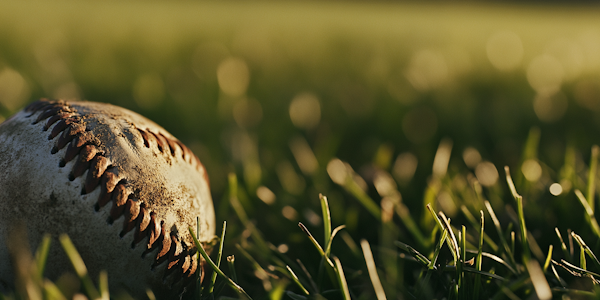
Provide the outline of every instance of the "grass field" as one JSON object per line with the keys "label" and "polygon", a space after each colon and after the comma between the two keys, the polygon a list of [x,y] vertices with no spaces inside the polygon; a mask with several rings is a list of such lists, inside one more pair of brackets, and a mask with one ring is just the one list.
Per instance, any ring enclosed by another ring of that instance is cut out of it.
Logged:
{"label": "grass field", "polygon": [[[254,299],[345,299],[344,286],[352,299],[548,299],[598,299],[600,235],[594,215],[597,200],[597,145],[600,129],[600,7],[445,4],[308,2],[16,1],[0,1],[0,120],[39,97],[76,98],[119,104],[153,119],[193,149],[208,169],[218,222],[228,221],[223,255],[235,255],[237,282]],[[220,276],[213,297],[238,297]],[[320,244],[322,255],[305,231],[309,231]],[[341,224],[346,226],[331,239],[332,230]],[[286,265],[299,277],[298,285]],[[221,267],[229,277],[233,275],[228,267]],[[480,240],[481,227],[487,235]]]}

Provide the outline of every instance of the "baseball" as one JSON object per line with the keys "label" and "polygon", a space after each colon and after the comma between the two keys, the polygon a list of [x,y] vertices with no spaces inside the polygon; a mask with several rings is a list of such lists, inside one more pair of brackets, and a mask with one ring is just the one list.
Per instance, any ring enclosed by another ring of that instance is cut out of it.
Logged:
{"label": "baseball", "polygon": [[111,293],[123,290],[135,297],[143,297],[149,287],[159,299],[177,296],[194,277],[197,270],[196,248],[187,227],[196,228],[198,217],[200,221],[199,241],[206,242],[213,238],[215,229],[215,214],[206,171],[196,156],[184,145],[160,126],[136,113],[113,105],[90,102],[51,101],[43,99],[32,104],[0,124],[0,234],[0,290],[14,286],[14,273],[7,245],[7,236],[13,224],[26,224],[29,244],[34,252],[45,232],[53,236],[44,276],[54,279],[65,272],[72,272],[72,267],[58,240],[60,234],[67,233],[85,262],[94,281],[101,270],[107,270]]}

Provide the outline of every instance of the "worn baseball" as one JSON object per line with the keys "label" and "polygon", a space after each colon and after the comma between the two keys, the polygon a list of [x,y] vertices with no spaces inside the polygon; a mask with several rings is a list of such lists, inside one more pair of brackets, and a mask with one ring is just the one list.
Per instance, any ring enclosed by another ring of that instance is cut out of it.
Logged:
{"label": "worn baseball", "polygon": [[158,298],[171,299],[182,293],[199,270],[196,256],[197,250],[187,228],[196,228],[198,218],[200,231],[197,236],[201,242],[210,241],[214,237],[215,217],[206,170],[196,156],[184,145],[160,126],[136,113],[113,105],[90,102],[51,101],[43,99],[32,104],[0,124],[0,286],[6,289],[14,285],[14,272],[7,245],[11,242],[7,237],[15,224],[26,224],[28,240],[32,250],[36,249],[45,233],[50,233],[53,239],[44,275],[53,280],[65,272],[73,272],[73,268],[58,241],[58,235],[65,233],[70,237],[84,261],[91,276],[95,279],[101,270],[107,270],[111,293],[123,290],[135,297],[143,297],[150,288]]}

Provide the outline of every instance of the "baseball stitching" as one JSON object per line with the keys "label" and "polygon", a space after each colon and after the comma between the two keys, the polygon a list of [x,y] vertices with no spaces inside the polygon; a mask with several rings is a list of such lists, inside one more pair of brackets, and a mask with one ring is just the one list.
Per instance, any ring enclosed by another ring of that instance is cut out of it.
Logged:
{"label": "baseball stitching", "polygon": [[[40,113],[32,124],[36,124],[48,119],[42,129],[46,132],[54,125],[48,136],[48,140],[55,142],[50,154],[56,154],[62,149],[67,147],[64,156],[58,166],[63,168],[69,162],[76,159],[69,176],[70,182],[87,173],[81,194],[87,194],[100,187],[100,195],[94,207],[96,211],[103,209],[110,201],[110,216],[106,223],[111,224],[121,216],[125,218],[124,225],[120,237],[135,229],[134,238],[131,247],[134,248],[147,237],[146,249],[142,255],[144,257],[154,250],[159,249],[152,265],[152,269],[164,262],[168,264],[163,279],[173,273],[174,277],[173,284],[184,278],[190,280],[195,273],[197,266],[196,249],[181,242],[177,233],[169,233],[165,228],[163,220],[158,220],[155,213],[139,201],[134,201],[125,186],[127,178],[120,177],[112,171],[115,167],[100,149],[98,140],[91,131],[87,129],[85,119],[67,102],[61,100],[55,101],[42,99],[26,106],[25,111],[31,113],[26,117],[30,118],[38,112]],[[143,139],[146,148],[156,148],[167,159],[181,158],[198,169],[204,168],[199,159],[184,145],[180,142],[164,135],[160,132],[156,133],[144,128],[136,128]],[[209,183],[205,171],[204,179]]]}

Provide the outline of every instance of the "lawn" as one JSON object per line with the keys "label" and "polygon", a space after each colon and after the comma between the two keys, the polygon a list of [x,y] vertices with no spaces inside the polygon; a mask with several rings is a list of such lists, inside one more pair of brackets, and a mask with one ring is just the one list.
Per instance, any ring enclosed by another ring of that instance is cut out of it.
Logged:
{"label": "lawn", "polygon": [[[222,221],[227,221],[223,255],[235,255],[237,282],[254,299],[344,299],[344,285],[353,299],[373,299],[384,295],[389,299],[533,299],[537,298],[576,299],[599,298],[600,263],[593,253],[600,253],[600,234],[593,214],[598,201],[597,148],[600,126],[600,8],[592,6],[559,6],[458,3],[265,2],[17,1],[0,1],[0,121],[39,97],[76,98],[112,103],[137,111],[160,124],[191,148],[208,169],[220,233]],[[238,295],[218,276],[215,298]],[[331,251],[323,256],[305,232],[310,232],[325,251],[331,239]],[[224,259],[222,268],[228,276],[233,276]],[[331,231],[342,224],[344,228],[331,238]],[[298,285],[286,265],[300,278]],[[339,280],[342,268],[346,284]],[[481,227],[487,236],[480,240]]]}

